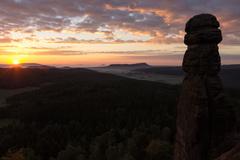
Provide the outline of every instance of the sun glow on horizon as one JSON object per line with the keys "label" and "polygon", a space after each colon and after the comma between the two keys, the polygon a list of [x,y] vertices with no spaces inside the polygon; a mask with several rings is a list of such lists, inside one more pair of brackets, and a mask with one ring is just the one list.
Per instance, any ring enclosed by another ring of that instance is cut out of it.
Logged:
{"label": "sun glow on horizon", "polygon": [[5,58],[6,65],[7,64],[16,65],[20,65],[21,63],[25,63],[27,61],[28,57],[28,55],[19,54],[15,55],[10,55],[2,56],[3,62]]}
{"label": "sun glow on horizon", "polygon": [[12,62],[13,65],[19,65],[20,64],[20,60],[18,59],[13,59]]}

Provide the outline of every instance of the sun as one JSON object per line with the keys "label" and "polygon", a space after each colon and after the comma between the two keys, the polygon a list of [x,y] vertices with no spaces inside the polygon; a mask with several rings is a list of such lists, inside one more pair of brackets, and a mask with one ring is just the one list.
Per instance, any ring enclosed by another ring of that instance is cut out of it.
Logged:
{"label": "sun", "polygon": [[12,65],[19,66],[24,62],[25,62],[25,61],[27,57],[27,55],[23,54],[15,54],[17,55],[12,55],[8,56],[8,58],[7,63]]}
{"label": "sun", "polygon": [[18,59],[13,59],[12,62],[12,64],[17,65],[21,64],[20,63],[20,60]]}

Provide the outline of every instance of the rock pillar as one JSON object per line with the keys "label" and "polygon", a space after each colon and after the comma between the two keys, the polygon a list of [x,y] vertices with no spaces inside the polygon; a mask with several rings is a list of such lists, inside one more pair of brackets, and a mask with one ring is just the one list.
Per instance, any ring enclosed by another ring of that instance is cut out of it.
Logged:
{"label": "rock pillar", "polygon": [[224,97],[221,80],[218,75],[221,65],[220,56],[218,50],[218,45],[222,40],[222,36],[219,23],[214,15],[207,14],[201,14],[193,17],[187,22],[185,30],[187,34],[185,36],[184,42],[188,47],[183,60],[183,69],[186,74],[183,84],[182,91],[177,108],[176,136],[176,140],[174,154],[174,160],[208,160],[211,149],[219,139],[225,137],[224,132],[228,130],[229,121],[224,121],[228,118],[226,114],[231,112],[226,112],[226,106],[224,101]]}

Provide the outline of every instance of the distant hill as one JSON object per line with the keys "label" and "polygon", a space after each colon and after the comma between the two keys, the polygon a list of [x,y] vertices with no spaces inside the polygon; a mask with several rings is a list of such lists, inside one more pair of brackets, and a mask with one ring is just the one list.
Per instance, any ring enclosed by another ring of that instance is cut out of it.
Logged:
{"label": "distant hill", "polygon": [[18,65],[4,64],[0,64],[0,68],[16,68],[14,67],[23,68],[38,68],[42,69],[47,68],[56,68],[54,66],[42,65],[43,64],[33,63],[22,63]]}
{"label": "distant hill", "polygon": [[172,75],[183,76],[184,74],[184,73],[181,67],[177,66],[163,66],[155,67],[156,66],[148,68],[143,68],[137,69],[134,71],[139,72],[147,73],[156,74],[168,75]]}
{"label": "distant hill", "polygon": [[54,68],[56,67],[45,65],[44,65],[36,63],[21,63],[23,64],[19,64],[24,68]]}
{"label": "distant hill", "polygon": [[65,83],[69,81],[72,82],[78,83],[85,80],[94,80],[101,81],[103,76],[104,77],[111,77],[113,78],[118,76],[116,76],[97,73],[96,72],[81,68],[64,69],[52,68],[4,68],[0,68],[0,89],[12,89],[28,87],[36,87],[46,83]]}
{"label": "distant hill", "polygon": [[[220,72],[220,75],[222,79],[224,86],[230,88],[236,88],[234,87],[240,88],[240,82],[239,84],[240,76],[240,66],[239,64],[235,64],[233,65],[223,65]],[[185,73],[184,72],[180,66],[170,67],[164,67],[160,66],[160,67],[141,68],[134,70],[137,72],[139,72],[147,74],[155,74],[168,75],[181,76],[183,77]]]}
{"label": "distant hill", "polygon": [[239,84],[240,78],[240,65],[224,65],[221,70],[220,75],[222,79],[224,86],[232,88],[240,88],[240,82]]}
{"label": "distant hill", "polygon": [[133,69],[144,68],[150,68],[151,66],[146,63],[137,63],[133,64],[112,64],[106,67],[109,68],[122,68],[120,69],[126,68],[130,68],[128,69],[133,68]]}

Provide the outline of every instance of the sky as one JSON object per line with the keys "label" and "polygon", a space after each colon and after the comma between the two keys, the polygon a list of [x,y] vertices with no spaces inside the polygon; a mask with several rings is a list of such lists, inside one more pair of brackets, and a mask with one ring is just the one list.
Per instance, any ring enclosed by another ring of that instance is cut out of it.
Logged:
{"label": "sky", "polygon": [[240,64],[240,4],[240,0],[0,0],[0,64],[34,63],[38,63],[50,65],[87,66],[93,66],[106,65],[114,63],[134,63],[145,62],[154,65],[181,65],[182,60],[186,47],[183,42],[185,24],[189,18],[197,14],[204,13],[210,13],[215,15],[220,22],[223,35],[223,40],[220,46],[220,52],[223,64]]}

